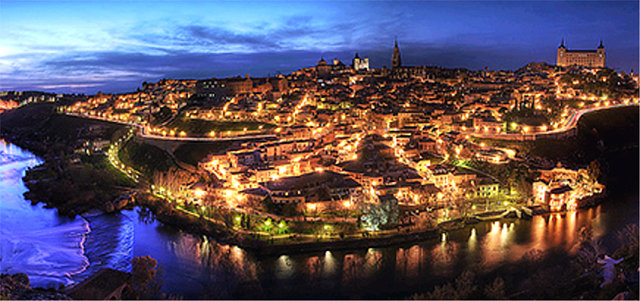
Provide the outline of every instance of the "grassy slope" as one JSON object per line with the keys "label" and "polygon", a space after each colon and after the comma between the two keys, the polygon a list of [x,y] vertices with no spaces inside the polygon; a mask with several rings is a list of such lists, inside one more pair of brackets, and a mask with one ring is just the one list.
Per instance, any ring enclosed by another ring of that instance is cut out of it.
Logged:
{"label": "grassy slope", "polygon": [[222,141],[220,142],[211,143],[205,142],[191,142],[180,145],[175,151],[174,153],[177,159],[188,164],[195,165],[207,156],[212,153],[217,153],[227,148],[233,144],[229,141]]}
{"label": "grassy slope", "polygon": [[[112,139],[117,131],[122,131],[124,127],[116,124],[62,115],[55,113],[55,105],[50,103],[44,103],[40,104],[32,104],[21,107],[17,109],[5,112],[0,115],[0,130],[3,135],[16,138],[14,143],[19,143],[28,144],[30,151],[40,155],[50,152],[53,150],[61,152],[72,152],[78,145],[78,138],[93,139]],[[90,132],[86,129],[94,125],[101,125],[99,130]]]}
{"label": "grassy slope", "polygon": [[124,164],[130,166],[148,176],[152,176],[155,171],[165,172],[175,165],[171,156],[158,147],[152,145],[136,142],[131,140],[119,151],[118,155]]}
{"label": "grassy slope", "polygon": [[248,130],[258,130],[260,125],[262,125],[264,129],[274,128],[275,125],[260,122],[246,121],[237,122],[227,121],[212,121],[197,119],[192,119],[188,118],[183,115],[177,118],[165,127],[171,130],[175,128],[179,131],[184,131],[190,134],[201,135],[205,135],[212,131],[218,132],[231,131],[242,131],[245,127]]}
{"label": "grassy slope", "polygon": [[617,108],[590,113],[583,116],[580,120],[578,126],[578,132],[576,136],[564,139],[540,139],[535,141],[521,142],[479,139],[479,142],[485,142],[490,145],[504,146],[516,149],[523,153],[548,158],[555,161],[559,160],[581,164],[587,164],[591,161],[600,157],[606,152],[614,151],[624,147],[638,146],[639,120],[639,111],[638,106],[633,107]]}

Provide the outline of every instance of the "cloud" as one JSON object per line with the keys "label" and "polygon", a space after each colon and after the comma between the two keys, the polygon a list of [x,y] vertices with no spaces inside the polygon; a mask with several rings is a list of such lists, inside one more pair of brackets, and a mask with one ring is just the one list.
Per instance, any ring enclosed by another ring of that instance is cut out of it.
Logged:
{"label": "cloud", "polygon": [[[348,65],[355,52],[370,58],[373,67],[389,66],[394,36],[398,36],[404,65],[432,65],[481,69],[487,66],[491,69],[516,69],[532,61],[554,62],[556,42],[566,28],[561,21],[546,22],[548,28],[533,30],[523,26],[527,21],[519,17],[499,15],[500,10],[477,5],[456,19],[451,10],[461,10],[457,4],[416,2],[403,5],[383,2],[369,3],[364,7],[356,3],[321,5],[322,11],[314,12],[304,11],[295,15],[276,14],[235,20],[224,23],[221,19],[198,12],[191,18],[171,16],[164,18],[155,14],[151,19],[135,16],[131,22],[110,21],[111,27],[99,26],[67,32],[69,25],[32,31],[31,23],[10,26],[0,34],[0,89],[42,89],[94,93],[100,90],[104,92],[122,92],[134,90],[143,81],[154,81],[164,78],[200,78],[233,76],[248,73],[254,76],[288,72],[316,64],[320,57],[327,59],[339,58]],[[613,31],[610,38],[604,38],[611,67],[638,66],[636,27],[629,38],[628,30]],[[439,6],[449,6],[449,16],[437,10]],[[497,14],[484,16],[483,11]],[[493,22],[504,18],[509,22]],[[508,28],[496,28],[504,23]],[[584,27],[579,21],[575,26]],[[527,38],[521,36],[526,30]]]}
{"label": "cloud", "polygon": [[92,83],[94,84],[64,84],[46,85],[42,85],[38,86],[38,88],[47,90],[54,89],[76,89],[83,88],[96,87],[102,85],[97,83]]}

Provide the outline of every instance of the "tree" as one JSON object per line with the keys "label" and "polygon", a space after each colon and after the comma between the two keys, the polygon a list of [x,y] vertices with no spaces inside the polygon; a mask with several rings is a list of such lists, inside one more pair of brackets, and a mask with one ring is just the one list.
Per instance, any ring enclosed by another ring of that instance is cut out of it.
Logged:
{"label": "tree", "polygon": [[474,283],[474,273],[466,269],[455,281],[456,285],[456,290],[458,299],[467,299],[471,297],[477,289],[477,287]]}
{"label": "tree", "polygon": [[587,172],[589,176],[591,181],[596,182],[598,182],[597,181],[601,174],[601,168],[600,164],[598,160],[591,161],[587,169]]}
{"label": "tree", "polygon": [[467,270],[462,273],[455,281],[455,286],[451,283],[449,283],[439,286],[434,287],[433,291],[423,294],[417,294],[412,296],[413,299],[428,299],[437,300],[470,299],[476,291],[477,287],[474,283],[474,273]]}
{"label": "tree", "polygon": [[498,277],[493,281],[493,283],[487,286],[484,291],[487,298],[497,300],[502,300],[506,299],[505,291],[505,287],[504,281],[502,278]]}
{"label": "tree", "polygon": [[465,222],[468,218],[471,210],[472,205],[471,201],[467,199],[462,197],[454,198],[454,202],[455,206],[459,213],[460,218],[464,220]]}
{"label": "tree", "polygon": [[156,260],[147,255],[145,256],[134,257],[132,260],[132,287],[138,299],[156,299],[160,291],[162,284],[162,279],[160,278],[161,270]]}
{"label": "tree", "polygon": [[449,300],[460,299],[457,294],[451,283],[446,284],[441,286],[436,286],[433,291],[430,292],[425,295],[421,296],[417,296],[416,300],[417,299],[443,300]]}

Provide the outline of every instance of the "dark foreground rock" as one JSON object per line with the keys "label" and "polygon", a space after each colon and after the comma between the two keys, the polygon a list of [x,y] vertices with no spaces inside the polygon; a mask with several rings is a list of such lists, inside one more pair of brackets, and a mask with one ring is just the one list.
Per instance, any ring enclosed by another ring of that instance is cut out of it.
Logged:
{"label": "dark foreground rock", "polygon": [[70,297],[60,292],[53,289],[32,288],[30,285],[30,281],[27,275],[22,273],[12,274],[0,274],[0,299],[19,300],[72,300]]}

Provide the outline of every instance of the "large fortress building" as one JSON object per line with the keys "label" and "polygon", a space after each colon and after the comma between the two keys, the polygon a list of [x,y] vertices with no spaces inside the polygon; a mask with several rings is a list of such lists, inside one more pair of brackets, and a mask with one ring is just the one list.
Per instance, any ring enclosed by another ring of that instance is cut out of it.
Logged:
{"label": "large fortress building", "polygon": [[594,67],[605,67],[606,58],[605,49],[601,40],[600,44],[596,50],[568,50],[564,45],[564,40],[563,40],[557,51],[557,65],[563,67],[577,65],[577,66]]}

